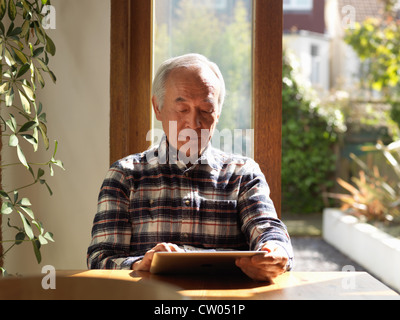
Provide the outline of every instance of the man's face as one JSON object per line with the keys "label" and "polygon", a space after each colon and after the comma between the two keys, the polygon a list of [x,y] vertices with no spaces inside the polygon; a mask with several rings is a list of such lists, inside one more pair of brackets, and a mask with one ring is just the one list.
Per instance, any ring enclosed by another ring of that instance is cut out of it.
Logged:
{"label": "man's face", "polygon": [[208,67],[203,68],[181,68],[173,70],[169,75],[167,79],[164,103],[160,111],[157,99],[153,96],[153,106],[157,120],[162,122],[163,129],[167,136],[169,143],[179,151],[187,156],[195,150],[197,151],[197,158],[207,145],[211,138],[219,118],[220,113],[218,102],[220,91],[220,82],[214,73]]}

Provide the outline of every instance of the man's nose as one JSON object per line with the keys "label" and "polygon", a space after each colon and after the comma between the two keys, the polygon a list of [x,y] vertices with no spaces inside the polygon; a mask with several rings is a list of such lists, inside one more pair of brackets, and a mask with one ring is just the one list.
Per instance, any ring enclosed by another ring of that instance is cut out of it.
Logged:
{"label": "man's nose", "polygon": [[197,129],[201,127],[201,117],[200,112],[196,110],[192,110],[192,111],[188,113],[186,121],[187,128],[188,127],[192,129]]}

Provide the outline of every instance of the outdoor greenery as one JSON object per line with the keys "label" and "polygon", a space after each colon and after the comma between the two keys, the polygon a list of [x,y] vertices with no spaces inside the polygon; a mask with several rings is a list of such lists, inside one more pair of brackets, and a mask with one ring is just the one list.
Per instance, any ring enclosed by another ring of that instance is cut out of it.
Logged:
{"label": "outdoor greenery", "polygon": [[[367,19],[361,23],[355,23],[354,28],[347,28],[345,40],[354,50],[362,62],[362,75],[360,79],[360,88],[363,95],[373,99],[366,104],[362,104],[364,115],[369,112],[375,115],[362,124],[372,127],[378,123],[384,122],[389,134],[389,139],[399,139],[400,111],[400,25],[398,21],[397,0],[385,0],[383,13]],[[356,163],[360,170],[358,176],[352,177],[350,182],[338,178],[338,183],[347,190],[348,194],[330,194],[331,197],[339,199],[342,204],[342,209],[346,210],[369,221],[390,221],[395,220],[399,217],[400,209],[400,191],[399,140],[386,145],[379,140],[375,146],[364,146],[361,151],[374,151],[373,163],[368,165],[359,156],[351,155],[352,160]],[[357,104],[352,103],[349,110],[354,114],[354,108]]]}
{"label": "outdoor greenery", "polygon": [[[219,66],[226,82],[227,95],[218,125],[219,130],[226,129],[247,129],[251,127],[251,76],[252,32],[250,4],[250,0],[241,0],[236,2],[231,13],[220,12],[215,8],[209,6],[199,0],[182,0],[177,3],[169,17],[169,27],[165,23],[157,22],[156,25],[154,55],[155,67],[168,58],[188,53],[196,53],[203,54]],[[162,9],[161,15],[166,15],[166,9],[161,6],[169,3],[173,5],[174,1],[160,0],[155,3]],[[161,16],[160,21],[164,21]]]}
{"label": "outdoor greenery", "polygon": [[282,131],[282,191],[283,199],[282,204],[285,211],[297,213],[321,212],[325,204],[322,195],[334,184],[333,179],[336,158],[334,148],[337,138],[335,123],[323,115],[322,111],[309,94],[308,89],[303,87],[297,79],[296,75],[288,56],[284,54],[283,71],[283,82],[282,105],[283,110]]}
{"label": "outdoor greenery", "polygon": [[44,74],[48,74],[52,80],[56,82],[56,77],[49,67],[49,55],[54,55],[56,51],[55,45],[45,30],[46,17],[47,11],[43,7],[51,2],[47,0],[36,1],[20,0],[0,0],[0,37],[1,67],[0,71],[1,83],[0,87],[1,105],[1,125],[3,141],[3,153],[15,154],[15,160],[8,163],[2,162],[0,168],[3,170],[18,167],[32,177],[31,183],[24,185],[7,186],[7,190],[1,187],[0,193],[2,205],[0,217],[7,218],[7,223],[2,225],[15,231],[15,237],[11,239],[0,238],[0,244],[4,247],[0,251],[0,270],[5,273],[1,263],[3,259],[10,250],[26,241],[31,243],[38,263],[41,263],[41,247],[54,239],[52,233],[45,230],[44,226],[34,215],[31,200],[24,196],[25,189],[37,185],[44,185],[52,195],[45,173],[54,174],[53,166],[64,168],[62,162],[55,159],[57,148],[57,141],[53,151],[48,155],[49,159],[38,163],[30,161],[27,155],[31,153],[28,148],[36,152],[41,146],[49,151],[50,144],[47,133],[46,116],[42,104],[37,97],[37,90],[45,86]]}
{"label": "outdoor greenery", "polygon": [[360,168],[359,177],[352,177],[353,185],[339,178],[338,183],[350,193],[346,194],[329,194],[330,197],[339,199],[342,203],[342,210],[346,211],[352,214],[370,221],[392,221],[400,217],[400,141],[394,142],[386,146],[380,141],[374,146],[366,146],[362,149],[365,151],[382,153],[386,160],[390,170],[387,177],[381,175],[377,166],[370,167],[362,160],[353,154],[352,157]]}
{"label": "outdoor greenery", "polygon": [[363,75],[361,78],[361,87],[367,90],[379,92],[383,100],[391,105],[391,118],[400,125],[400,27],[398,21],[396,5],[398,0],[385,0],[385,9],[382,15],[367,19],[361,23],[355,23],[354,28],[347,29],[345,40],[355,51],[358,55],[363,63]]}

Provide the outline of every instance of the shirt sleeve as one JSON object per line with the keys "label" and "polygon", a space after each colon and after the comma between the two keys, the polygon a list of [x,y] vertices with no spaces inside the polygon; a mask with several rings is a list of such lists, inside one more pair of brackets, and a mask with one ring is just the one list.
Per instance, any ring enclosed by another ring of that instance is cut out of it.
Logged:
{"label": "shirt sleeve", "polygon": [[241,227],[242,231],[245,235],[249,244],[251,250],[260,250],[263,245],[267,242],[273,242],[282,247],[286,252],[289,259],[288,264],[288,270],[292,269],[294,261],[293,251],[289,235],[286,227],[282,221],[278,219],[274,205],[270,197],[270,190],[265,178],[259,167],[252,159],[243,166],[242,179],[240,187],[238,206],[240,211]]}
{"label": "shirt sleeve", "polygon": [[92,230],[92,239],[87,254],[87,264],[89,269],[131,269],[132,264],[142,257],[129,257],[131,237],[131,225],[129,215],[129,201],[130,187],[126,180],[124,170],[119,166],[115,165],[110,168],[107,174],[102,185],[99,195],[98,200],[97,212],[94,219]]}

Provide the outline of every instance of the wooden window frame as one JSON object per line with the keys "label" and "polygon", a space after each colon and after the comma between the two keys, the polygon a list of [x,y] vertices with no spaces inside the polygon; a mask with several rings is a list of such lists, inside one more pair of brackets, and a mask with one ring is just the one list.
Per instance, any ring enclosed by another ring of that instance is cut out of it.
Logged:
{"label": "wooden window frame", "polygon": [[[153,15],[153,0],[111,0],[111,49],[110,100],[110,163],[130,154],[141,152],[147,149],[151,143],[145,139],[148,132],[151,128],[152,109],[151,104],[151,88],[153,69],[152,63]],[[271,190],[271,197],[274,202],[279,218],[281,214],[281,159],[282,105],[282,21],[283,5],[282,0],[253,0],[254,15],[253,36],[253,113],[254,143],[254,157],[265,175]]]}

